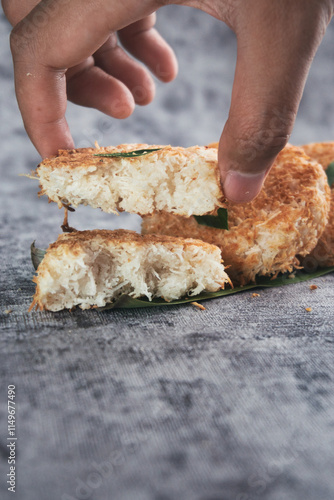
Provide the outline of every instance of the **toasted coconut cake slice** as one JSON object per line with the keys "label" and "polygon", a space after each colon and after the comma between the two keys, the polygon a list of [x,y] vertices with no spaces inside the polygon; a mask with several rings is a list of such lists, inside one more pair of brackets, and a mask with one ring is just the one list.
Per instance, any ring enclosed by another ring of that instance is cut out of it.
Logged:
{"label": "toasted coconut cake slice", "polygon": [[292,271],[294,267],[299,265],[297,254],[304,256],[313,250],[327,223],[330,203],[330,192],[325,173],[321,165],[309,158],[301,148],[287,145],[278,156],[265,181],[262,191],[252,202],[240,204],[230,202],[226,205],[228,210],[229,230],[221,229],[199,225],[193,217],[183,218],[170,214],[158,214],[144,218],[142,229],[143,234],[163,234],[201,239],[220,247],[225,265],[231,266],[228,271],[233,283],[245,284],[255,280],[256,275],[274,275],[279,272]]}
{"label": "toasted coconut cake slice", "polygon": [[[334,184],[331,185],[331,202],[328,222],[323,233],[316,246],[309,255],[303,259],[302,263],[305,268],[314,269],[312,268],[319,266],[321,267],[334,266]],[[320,143],[312,143],[301,146],[308,156],[320,163],[326,172],[326,170],[330,163],[334,162],[334,142],[324,142]]]}
{"label": "toasted coconut cake slice", "polygon": [[104,306],[124,294],[134,297],[146,297],[150,300],[155,297],[161,297],[168,301],[177,299],[187,294],[191,296],[204,291],[214,292],[222,288],[229,280],[221,260],[221,253],[218,247],[201,241],[164,236],[142,236],[132,231],[120,230],[113,231],[103,230],[93,230],[61,234],[55,243],[50,245],[43,260],[38,266],[37,275],[34,280],[37,286],[31,309],[35,306],[41,310],[57,311],[78,306],[83,309]]}
{"label": "toasted coconut cake slice", "polygon": [[[37,168],[36,173],[40,182],[41,194],[47,195],[50,201],[75,207],[82,204],[101,209],[106,212],[126,211],[143,215],[163,211],[185,216],[208,214],[221,205],[224,199],[219,179],[219,172],[217,162],[217,149],[197,146],[188,148],[165,146],[150,146],[146,144],[126,144],[115,147],[78,149],[74,150],[60,150],[57,156],[43,160]],[[145,152],[131,156],[101,157],[96,154],[115,154],[120,155],[139,150]],[[146,150],[153,150],[146,155]]]}

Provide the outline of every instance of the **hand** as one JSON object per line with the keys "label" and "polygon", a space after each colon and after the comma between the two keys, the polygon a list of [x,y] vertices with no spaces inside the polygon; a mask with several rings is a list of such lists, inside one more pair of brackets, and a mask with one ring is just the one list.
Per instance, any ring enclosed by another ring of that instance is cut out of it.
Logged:
{"label": "hand", "polygon": [[[161,0],[125,0],[121,3],[110,0],[99,0],[84,3],[80,0],[43,0],[13,29],[11,40],[14,65],[17,97],[27,132],[42,155],[50,155],[60,147],[72,147],[72,142],[65,119],[66,97],[65,76],[67,72],[70,82],[68,92],[74,102],[93,106],[117,117],[124,117],[131,113],[133,101],[126,89],[120,86],[128,72],[116,81],[100,70],[106,68],[107,58],[100,59],[109,42],[110,32],[124,33],[123,45],[154,70],[159,58],[165,81],[172,79],[176,72],[176,62],[169,48],[159,39],[151,43],[150,31],[141,31],[153,17],[146,17],[166,3],[177,3],[199,8],[225,22],[236,32],[238,44],[237,62],[229,116],[220,139],[219,162],[224,191],[228,199],[239,202],[249,201],[257,195],[267,174],[277,155],[287,142],[293,126],[311,62],[333,15],[334,0],[212,0],[208,1],[192,0],[177,1]],[[51,4],[53,13],[47,25],[31,31],[29,38],[25,37],[26,30]],[[147,46],[155,47],[152,59],[148,61]],[[149,85],[142,80],[142,87],[151,99]],[[134,47],[133,32],[143,40]],[[93,66],[92,53],[97,66]],[[21,0],[5,0],[13,3]],[[93,90],[99,90],[98,96]]]}
{"label": "hand", "polygon": [[312,60],[333,15],[334,0],[212,0],[208,1],[192,0],[180,2],[170,2],[162,0],[159,4],[174,3],[181,3],[201,9],[228,24],[236,33],[238,49],[230,112],[219,143],[219,163],[224,192],[230,201],[243,202],[251,201],[259,192],[265,178],[277,155],[287,142],[292,131],[307,76]]}
{"label": "hand", "polygon": [[131,114],[136,104],[148,104],[154,97],[154,82],[147,69],[125,52],[117,43],[116,30],[123,47],[131,54],[141,61],[162,81],[170,81],[176,76],[177,62],[172,50],[154,29],[155,17],[152,2],[132,0],[113,1],[55,0],[1,0],[8,20],[15,26],[11,35],[11,45],[14,63],[16,94],[26,130],[42,157],[54,155],[59,148],[73,148],[74,144],[65,117],[67,97],[75,103],[96,108],[116,118],[125,118]]}

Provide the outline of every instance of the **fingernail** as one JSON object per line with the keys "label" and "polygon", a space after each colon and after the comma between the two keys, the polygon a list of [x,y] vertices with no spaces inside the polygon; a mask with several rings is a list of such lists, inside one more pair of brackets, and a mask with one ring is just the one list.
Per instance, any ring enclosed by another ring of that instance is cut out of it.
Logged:
{"label": "fingernail", "polygon": [[266,171],[259,173],[244,173],[236,171],[228,171],[226,175],[225,180],[223,186],[224,193],[227,199],[234,202],[248,202],[255,198],[260,191],[264,180],[265,179]]}

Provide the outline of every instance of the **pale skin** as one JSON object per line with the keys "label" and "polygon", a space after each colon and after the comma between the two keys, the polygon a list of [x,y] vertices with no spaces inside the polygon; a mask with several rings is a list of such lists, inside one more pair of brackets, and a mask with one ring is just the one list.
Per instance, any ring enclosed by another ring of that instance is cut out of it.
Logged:
{"label": "pale skin", "polygon": [[198,8],[226,23],[236,33],[238,46],[237,61],[229,116],[220,139],[218,158],[224,192],[229,200],[239,202],[251,201],[259,192],[265,178],[277,155],[287,142],[293,127],[310,65],[334,12],[334,0],[189,0],[179,1],[157,0],[45,0],[2,0],[4,12],[14,28],[11,34],[11,47],[14,65],[16,94],[25,127],[30,138],[42,157],[53,155],[59,149],[75,147],[65,117],[67,99],[81,105],[93,107],[115,118],[125,118],[131,114],[136,104],[148,104],[154,98],[154,83],[149,71],[166,83],[177,75],[177,62],[173,51],[154,29],[155,12],[164,5],[174,3]]}

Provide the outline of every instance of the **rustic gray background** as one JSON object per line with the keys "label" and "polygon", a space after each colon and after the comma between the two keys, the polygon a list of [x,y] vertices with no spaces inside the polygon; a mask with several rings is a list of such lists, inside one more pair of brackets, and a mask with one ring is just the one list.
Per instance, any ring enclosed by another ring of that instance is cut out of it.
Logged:
{"label": "rustic gray background", "polygon": [[[260,291],[260,297],[253,298],[251,292],[205,302],[206,312],[189,305],[155,309],[45,313],[27,313],[34,289],[31,279],[34,272],[29,260],[29,245],[35,238],[41,247],[57,237],[62,216],[57,207],[37,198],[37,184],[18,174],[31,171],[40,160],[23,129],[14,96],[8,38],[10,29],[3,16],[0,20],[1,136],[1,191],[0,374],[0,498],[5,500],[7,464],[6,395],[8,383],[17,385],[17,494],[17,500],[93,499],[98,500],[332,500],[334,496],[334,394],[333,383],[334,341],[333,274],[313,281],[319,288],[311,293],[308,283]],[[181,65],[178,80],[166,86],[159,83],[155,102],[146,108],[138,108],[130,119],[120,122],[93,111],[69,106],[68,117],[78,147],[92,144],[96,139],[102,145],[136,141],[189,145],[204,144],[218,139],[227,115],[236,54],[235,38],[228,28],[203,13],[182,7],[166,7],[159,12],[158,27],[175,49]],[[316,57],[308,80],[292,140],[293,144],[334,139],[334,27],[332,23]],[[69,221],[78,228],[140,228],[139,217],[124,215],[119,218],[81,207]]]}

